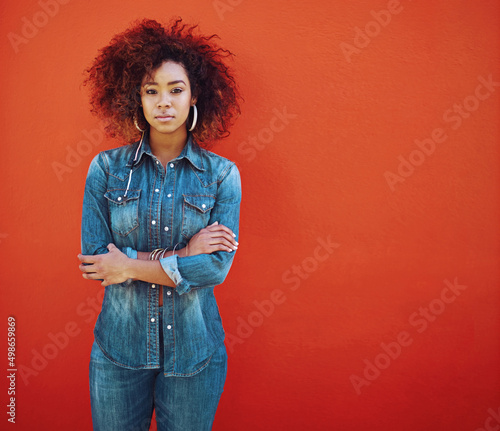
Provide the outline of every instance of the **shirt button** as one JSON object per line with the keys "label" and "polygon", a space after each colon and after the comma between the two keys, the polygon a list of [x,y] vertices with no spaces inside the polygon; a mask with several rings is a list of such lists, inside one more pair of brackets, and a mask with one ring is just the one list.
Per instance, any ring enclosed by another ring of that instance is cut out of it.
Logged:
{"label": "shirt button", "polygon": [[155,283],[154,285],[153,283],[151,287],[154,289],[156,287]]}
{"label": "shirt button", "polygon": [[167,291],[167,296],[170,296],[171,295],[171,291]]}
{"label": "shirt button", "polygon": [[154,219],[152,222],[152,225],[155,225],[156,223],[156,222]]}
{"label": "shirt button", "polygon": [[155,322],[155,318],[151,318],[151,322],[155,323],[153,322]]}
{"label": "shirt button", "polygon": [[156,190],[155,188],[155,192],[158,193],[159,191],[158,187]]}
{"label": "shirt button", "polygon": [[168,194],[167,197],[169,198],[173,195],[170,194]]}
{"label": "shirt button", "polygon": [[167,325],[167,329],[171,330],[169,329],[171,329],[171,325]]}
{"label": "shirt button", "polygon": [[174,168],[174,164],[172,163],[170,163],[170,168]]}
{"label": "shirt button", "polygon": [[118,197],[118,199],[116,200],[121,201],[122,199],[122,197]]}
{"label": "shirt button", "polygon": [[202,208],[206,208],[206,204],[202,204]]}
{"label": "shirt button", "polygon": [[156,164],[159,164],[159,161],[157,159]]}
{"label": "shirt button", "polygon": [[168,226],[165,226],[164,229],[166,231],[170,230],[169,229]]}

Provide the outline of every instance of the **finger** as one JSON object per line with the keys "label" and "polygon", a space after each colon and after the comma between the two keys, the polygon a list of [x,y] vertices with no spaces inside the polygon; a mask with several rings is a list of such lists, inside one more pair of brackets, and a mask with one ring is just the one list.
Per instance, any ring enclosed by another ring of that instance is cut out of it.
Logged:
{"label": "finger", "polygon": [[220,224],[219,227],[233,237],[237,237],[236,236],[232,230],[228,227],[224,225]]}
{"label": "finger", "polygon": [[82,272],[86,273],[88,273],[92,272],[92,266],[94,265],[87,265],[81,264],[80,266],[79,264],[79,268]]}
{"label": "finger", "polygon": [[220,243],[214,245],[213,246],[212,244],[210,253],[217,251],[233,252],[237,250],[235,249],[234,249],[224,244]]}
{"label": "finger", "polygon": [[114,250],[112,249],[117,249],[117,247],[112,243],[111,243],[107,245],[107,249],[110,251]]}
{"label": "finger", "polygon": [[223,231],[230,235],[230,236],[234,238],[236,236],[231,229],[224,225],[220,224],[216,226],[211,225],[207,227],[208,230],[212,232],[217,231]]}
{"label": "finger", "polygon": [[220,231],[216,233],[217,235],[218,236],[213,236],[213,238],[220,238],[221,240],[224,239],[227,243],[228,246],[232,247],[237,248],[238,244],[239,244],[232,235],[224,231]]}
{"label": "finger", "polygon": [[79,265],[78,266],[79,270],[88,274],[91,274],[97,271],[95,265],[91,264],[92,265],[86,265],[82,263],[83,264]]}
{"label": "finger", "polygon": [[91,255],[86,255],[78,254],[78,256],[77,256],[80,261],[84,263],[94,263],[95,259],[95,256]]}
{"label": "finger", "polygon": [[85,278],[90,279],[98,279],[103,277],[99,277],[96,272],[85,272],[81,271],[83,272],[82,276]]}
{"label": "finger", "polygon": [[238,243],[231,234],[224,230],[205,230],[199,232],[199,239],[209,243],[209,245],[218,243],[218,239],[224,238],[227,242],[229,246],[238,248]]}
{"label": "finger", "polygon": [[230,251],[237,250],[238,247],[226,238],[222,237],[216,237],[211,239],[211,241],[210,245],[221,245],[226,248]]}
{"label": "finger", "polygon": [[205,230],[211,232],[220,230],[220,227],[223,225],[219,225],[214,223],[215,224],[210,225],[203,229],[201,230]]}

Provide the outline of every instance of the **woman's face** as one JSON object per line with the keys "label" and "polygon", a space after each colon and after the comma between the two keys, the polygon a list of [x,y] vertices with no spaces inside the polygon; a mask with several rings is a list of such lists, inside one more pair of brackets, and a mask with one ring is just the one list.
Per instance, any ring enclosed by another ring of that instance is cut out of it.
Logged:
{"label": "woman's face", "polygon": [[141,87],[141,98],[144,115],[151,128],[151,133],[170,134],[186,133],[186,122],[191,106],[195,104],[195,100],[192,97],[190,83],[185,70],[181,64],[171,61],[166,61],[151,74],[143,79]]}

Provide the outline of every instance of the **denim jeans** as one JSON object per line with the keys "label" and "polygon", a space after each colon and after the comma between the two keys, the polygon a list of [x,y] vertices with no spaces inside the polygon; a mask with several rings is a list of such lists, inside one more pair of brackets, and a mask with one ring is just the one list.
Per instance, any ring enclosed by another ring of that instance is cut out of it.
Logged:
{"label": "denim jeans", "polygon": [[[215,414],[225,381],[227,368],[227,353],[223,343],[213,355],[208,365],[201,372],[189,377],[165,377],[162,367],[155,369],[128,369],[117,365],[104,355],[98,344],[94,341],[91,355],[89,376],[93,427],[94,431],[149,431],[153,410],[155,408],[158,431],[200,431],[211,430]],[[160,330],[160,353],[163,349],[163,334]],[[159,319],[162,315],[160,307]]]}

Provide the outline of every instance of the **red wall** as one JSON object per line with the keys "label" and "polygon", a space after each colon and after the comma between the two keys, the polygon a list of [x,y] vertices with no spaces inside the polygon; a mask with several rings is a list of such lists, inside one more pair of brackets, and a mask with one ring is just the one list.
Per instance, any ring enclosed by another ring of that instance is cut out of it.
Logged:
{"label": "red wall", "polygon": [[[93,326],[103,288],[80,278],[77,259],[82,195],[87,168],[94,154],[117,144],[103,137],[99,122],[90,115],[81,73],[101,47],[136,18],[149,17],[164,20],[175,14],[221,36],[222,44],[238,54],[234,65],[246,102],[232,135],[213,150],[236,161],[242,171],[243,193],[240,246],[232,271],[217,295],[227,334],[229,375],[214,429],[219,430],[488,430],[500,425],[499,224],[499,3],[493,0],[448,2],[397,0],[330,1],[188,0],[182,2],[140,1],[21,0],[0,5],[1,99],[2,156],[0,160],[0,188],[3,209],[0,224],[0,251],[3,334],[7,339],[8,315],[16,318],[15,426],[20,430],[91,430],[87,373]],[[10,404],[5,377],[1,392],[2,405]],[[3,370],[7,370],[7,343],[2,341]],[[0,429],[8,429],[7,414],[3,413]]]}

